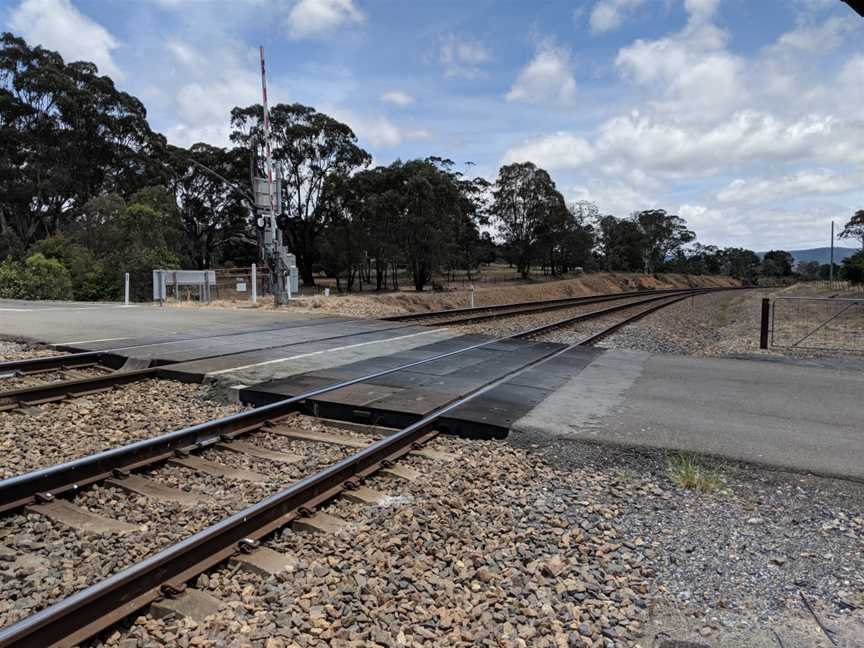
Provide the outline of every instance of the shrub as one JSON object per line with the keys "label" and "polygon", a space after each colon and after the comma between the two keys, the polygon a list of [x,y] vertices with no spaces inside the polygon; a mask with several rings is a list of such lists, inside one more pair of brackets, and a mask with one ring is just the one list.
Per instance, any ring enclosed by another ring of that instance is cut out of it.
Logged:
{"label": "shrub", "polygon": [[49,259],[40,253],[34,253],[25,262],[22,276],[23,296],[27,299],[50,299],[63,300],[72,298],[72,284],[69,272],[61,262],[55,259]]}
{"label": "shrub", "polygon": [[0,265],[0,298],[15,299],[24,298],[23,277],[23,269],[21,265],[10,258],[6,258]]}
{"label": "shrub", "polygon": [[96,301],[117,299],[121,291],[122,279],[117,277],[117,273],[107,273],[102,263],[97,261],[93,253],[84,246],[69,239],[62,234],[56,234],[38,242],[31,247],[31,253],[40,253],[48,258],[60,261],[68,270],[71,278],[73,296],[76,300],[89,301]]}
{"label": "shrub", "polygon": [[843,260],[842,273],[843,277],[851,283],[857,285],[864,284],[864,249],[848,257]]}

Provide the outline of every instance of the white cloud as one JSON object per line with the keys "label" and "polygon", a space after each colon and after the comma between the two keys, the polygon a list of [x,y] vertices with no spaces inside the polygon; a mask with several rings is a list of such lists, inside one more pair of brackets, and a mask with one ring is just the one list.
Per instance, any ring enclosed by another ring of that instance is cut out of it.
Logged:
{"label": "white cloud", "polygon": [[833,116],[814,114],[791,120],[782,120],[771,115],[750,110],[737,112],[727,120],[710,126],[677,125],[637,112],[607,120],[598,128],[598,136],[592,143],[568,131],[543,135],[511,148],[504,155],[504,160],[530,159],[546,169],[570,169],[585,168],[589,165],[610,175],[618,176],[636,171],[674,179],[712,175],[734,166],[764,163],[813,162],[820,164],[864,163],[864,150],[859,143],[864,121],[845,121]]}
{"label": "white cloud", "polygon": [[119,43],[114,36],[102,26],[83,14],[73,6],[70,0],[23,0],[9,15],[8,23],[12,30],[24,37],[32,45],[40,44],[45,48],[58,51],[67,62],[80,61],[90,61],[96,64],[101,74],[108,75],[118,82],[125,77],[113,59],[112,52],[119,47]]}
{"label": "white cloud", "polygon": [[359,113],[341,106],[324,106],[324,112],[350,126],[360,141],[361,146],[369,144],[377,148],[390,148],[395,147],[406,141],[423,140],[431,138],[429,130],[405,128],[399,126],[384,115]]}
{"label": "white cloud", "polygon": [[359,24],[365,20],[364,14],[358,9],[353,0],[299,0],[291,9],[288,15],[288,24],[289,36],[294,39],[300,39],[317,36],[336,30],[346,24]]}
{"label": "white cloud", "polygon": [[842,92],[839,96],[843,97],[853,105],[861,106],[864,101],[864,53],[859,53],[848,60],[844,65],[838,77],[838,81]]}
{"label": "white cloud", "polygon": [[864,189],[864,169],[845,174],[829,169],[814,169],[801,171],[786,176],[771,178],[736,179],[717,193],[716,198],[719,202],[728,203],[764,204],[776,201],[794,199],[811,194],[837,194]]}
{"label": "white cloud", "polygon": [[631,45],[620,50],[615,61],[616,66],[626,78],[654,93],[656,97],[651,104],[655,109],[675,114],[677,118],[698,121],[715,118],[745,105],[748,99],[747,89],[742,77],[746,66],[744,59],[729,52],[726,48],[728,34],[712,25],[693,21],[692,17],[685,29],[668,37],[652,41],[638,39]]}
{"label": "white cloud", "polygon": [[380,98],[382,102],[393,104],[402,107],[410,105],[414,102],[414,97],[400,90],[391,90],[384,93]]}
{"label": "white cloud", "polygon": [[472,79],[478,77],[482,71],[482,66],[492,61],[492,55],[490,50],[478,41],[449,34],[441,43],[438,54],[438,60],[443,67],[448,78],[459,78]]}
{"label": "white cloud", "polygon": [[206,60],[202,53],[187,43],[176,39],[172,39],[165,42],[166,48],[171,54],[175,61],[182,65],[191,66],[202,66]]}
{"label": "white cloud", "polygon": [[[166,129],[166,136],[172,144],[187,146],[201,141],[218,146],[229,146],[230,122],[230,110],[236,106],[245,106],[260,102],[260,78],[253,73],[258,63],[257,50],[226,38],[221,40],[217,46],[210,48],[199,47],[174,37],[166,42],[166,48],[175,64],[174,69],[165,69],[165,76],[173,86],[170,92],[163,92],[159,98],[162,104],[167,104],[174,116],[174,123]],[[284,93],[276,80],[270,78],[270,95],[284,102]],[[199,65],[204,60],[208,65]]]}
{"label": "white cloud", "polygon": [[573,169],[582,167],[594,160],[595,155],[592,146],[582,138],[568,132],[560,132],[553,134],[534,138],[510,149],[504,155],[503,164],[530,161],[546,169]]}
{"label": "white cloud", "polygon": [[838,47],[842,42],[846,34],[851,32],[858,28],[858,23],[837,16],[827,18],[823,23],[816,25],[802,25],[793,30],[783,34],[779,37],[773,50],[774,52],[785,49],[814,54],[825,53]]}
{"label": "white cloud", "polygon": [[864,162],[864,149],[859,145],[862,123],[843,120],[832,115],[813,114],[787,120],[752,110],[744,110],[734,114],[724,121],[706,127],[674,125],[637,112],[609,120],[601,126],[599,139],[595,147],[605,159],[620,162],[625,168],[629,161],[641,168],[665,173],[674,178],[710,174],[737,164],[806,161],[822,164]]}
{"label": "white cloud", "polygon": [[576,95],[576,83],[573,75],[569,52],[566,48],[555,45],[551,40],[544,40],[539,43],[533,59],[522,69],[506,97],[507,101],[522,101],[528,103],[555,103],[568,104],[574,102]]}
{"label": "white cloud", "polygon": [[592,179],[583,184],[578,184],[564,191],[568,201],[585,200],[595,203],[601,213],[622,216],[641,210],[659,207],[658,201],[624,182]]}
{"label": "white cloud", "polygon": [[604,33],[617,29],[622,25],[626,18],[626,14],[634,10],[643,4],[645,0],[599,0],[595,5],[590,15],[589,22],[591,31],[595,33]]}
{"label": "white cloud", "polygon": [[720,4],[720,0],[684,0],[684,6],[685,10],[688,14],[691,23],[698,23],[710,20],[716,12]]}

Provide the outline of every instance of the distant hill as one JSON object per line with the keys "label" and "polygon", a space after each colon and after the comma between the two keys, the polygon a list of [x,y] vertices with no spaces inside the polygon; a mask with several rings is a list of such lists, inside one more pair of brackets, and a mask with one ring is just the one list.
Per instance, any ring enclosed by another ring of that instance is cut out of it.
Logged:
{"label": "distant hill", "polygon": [[[826,264],[830,262],[830,247],[817,248],[797,250],[788,250],[794,256],[794,263],[815,261],[820,264]],[[843,259],[854,254],[860,250],[858,248],[834,247],[834,259],[836,264],[841,264]],[[757,254],[761,257],[766,253],[764,251]]]}

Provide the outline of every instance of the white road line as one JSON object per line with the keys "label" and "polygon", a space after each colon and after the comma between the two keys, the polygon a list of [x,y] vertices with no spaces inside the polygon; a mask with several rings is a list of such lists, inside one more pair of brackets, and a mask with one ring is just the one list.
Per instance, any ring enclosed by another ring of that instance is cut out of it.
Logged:
{"label": "white road line", "polygon": [[137,308],[137,305],[113,305],[109,306],[99,306],[77,307],[57,307],[35,308],[0,308],[0,311],[11,312],[37,312],[60,311],[76,311],[93,310],[106,309],[129,308]]}
{"label": "white road line", "polygon": [[210,372],[206,375],[211,376],[218,375],[241,370],[278,363],[329,353],[375,344],[384,344],[403,339],[445,331],[449,329],[443,328],[439,328],[401,336],[379,340],[370,341],[308,353],[276,359]]}
{"label": "white road line", "polygon": [[54,343],[53,346],[61,345],[78,344],[92,343],[112,341],[117,341],[131,339],[128,337],[116,337],[112,338],[95,339],[87,340],[67,341]]}

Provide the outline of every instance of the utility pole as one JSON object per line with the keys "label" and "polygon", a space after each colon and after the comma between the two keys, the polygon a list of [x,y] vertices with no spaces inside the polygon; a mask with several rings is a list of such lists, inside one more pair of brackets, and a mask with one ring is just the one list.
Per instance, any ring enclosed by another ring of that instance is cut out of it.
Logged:
{"label": "utility pole", "polygon": [[834,222],[832,219],[831,224],[831,232],[830,255],[829,278],[829,289],[833,289],[834,262]]}

